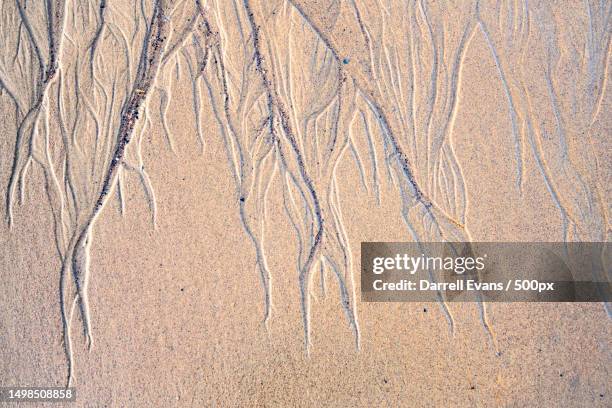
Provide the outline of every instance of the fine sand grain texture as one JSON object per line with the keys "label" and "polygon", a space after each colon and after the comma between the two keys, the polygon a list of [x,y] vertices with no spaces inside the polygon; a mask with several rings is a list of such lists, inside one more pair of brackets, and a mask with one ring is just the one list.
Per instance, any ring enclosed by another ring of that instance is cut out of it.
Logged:
{"label": "fine sand grain texture", "polygon": [[609,242],[612,187],[612,87],[609,78],[612,1],[243,0],[0,0],[0,192],[0,386],[76,386],[78,407],[391,406],[611,407],[611,305],[584,303],[370,303],[360,302],[360,243],[367,241],[568,241]]}

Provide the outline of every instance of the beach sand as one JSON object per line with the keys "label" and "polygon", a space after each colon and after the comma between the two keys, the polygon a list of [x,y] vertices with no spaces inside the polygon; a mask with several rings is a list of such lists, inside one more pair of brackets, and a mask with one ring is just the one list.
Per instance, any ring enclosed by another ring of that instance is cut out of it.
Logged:
{"label": "beach sand", "polygon": [[397,1],[216,1],[210,2],[120,2],[52,1],[51,12],[33,4],[22,10],[2,2],[0,81],[0,183],[4,219],[0,228],[0,386],[76,386],[78,407],[320,406],[610,406],[611,321],[602,303],[446,303],[453,326],[440,303],[369,303],[360,301],[360,242],[462,240],[511,242],[608,241],[610,228],[612,96],[608,77],[611,29],[610,6],[546,1],[540,9],[513,2],[457,2],[456,6]]}

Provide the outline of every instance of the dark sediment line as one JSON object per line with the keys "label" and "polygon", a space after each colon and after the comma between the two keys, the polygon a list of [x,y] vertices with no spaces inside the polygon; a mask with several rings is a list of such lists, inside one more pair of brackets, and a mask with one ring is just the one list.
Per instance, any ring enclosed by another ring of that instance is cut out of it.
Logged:
{"label": "dark sediment line", "polygon": [[[199,65],[195,74],[195,78],[202,74],[207,65],[208,59],[212,58],[213,63],[217,66],[220,74],[220,80],[223,102],[223,110],[230,133],[236,143],[239,156],[240,165],[239,174],[234,174],[234,176],[240,198],[240,218],[247,233],[255,248],[257,262],[264,291],[264,313],[263,324],[267,323],[271,314],[271,277],[269,271],[264,263],[263,249],[255,236],[252,229],[247,221],[247,217],[245,211],[245,198],[243,189],[244,173],[244,165],[245,163],[243,150],[237,138],[237,134],[231,115],[229,89],[226,77],[226,72],[225,65],[218,42],[217,33],[212,30],[209,22],[199,0],[196,0],[196,5],[202,21],[200,29],[206,41],[214,41],[206,45],[201,61],[197,61]],[[210,51],[211,46],[215,48],[212,53]]]}
{"label": "dark sediment line", "polygon": [[[48,0],[46,6],[47,10],[47,21],[49,56],[47,64],[43,66],[42,56],[33,34],[24,9],[18,0],[16,3],[20,17],[30,38],[39,63],[39,78],[35,88],[37,91],[35,100],[24,117],[19,126],[17,133],[14,152],[14,158],[6,194],[6,217],[9,227],[12,227],[12,203],[15,192],[18,170],[22,157],[21,147],[26,127],[29,121],[34,121],[31,126],[34,126],[48,88],[55,77],[58,66],[57,56],[60,48],[61,42],[56,40],[56,38],[61,38],[63,34],[65,6],[65,2],[61,0],[52,1]],[[29,133],[29,138],[34,134],[34,128]]]}
{"label": "dark sediment line", "polygon": [[[299,276],[299,281],[303,321],[305,336],[306,348],[308,352],[309,340],[309,329],[308,312],[307,287],[309,270],[314,259],[321,248],[324,230],[324,221],[321,213],[321,209],[319,199],[310,177],[307,173],[303,158],[296,140],[286,111],[279,97],[273,89],[265,67],[265,62],[260,50],[259,27],[256,22],[248,0],[243,0],[244,7],[251,27],[254,46],[254,54],[257,71],[260,73],[266,90],[270,115],[274,116],[274,108],[278,111],[281,126],[293,150],[302,179],[312,197],[316,222],[318,225],[318,230],[314,237],[307,259],[300,271]],[[274,137],[279,153],[283,161],[285,157],[278,137]],[[274,133],[272,122],[273,123],[271,119],[271,129]]]}
{"label": "dark sediment line", "polygon": [[[432,206],[431,202],[426,197],[417,182],[408,159],[400,147],[388,121],[381,107],[372,95],[368,95],[369,103],[375,111],[374,112],[381,121],[385,132],[389,138],[395,154],[413,190],[416,200],[422,203],[428,209]],[[337,62],[341,63],[342,59],[331,42],[317,26],[312,21],[299,5],[292,0],[287,1],[299,12],[302,17],[317,34],[321,40],[330,51]],[[364,95],[368,94],[356,78],[352,79]]]}
{"label": "dark sediment line", "polygon": [[125,150],[131,139],[132,133],[139,116],[139,109],[145,99],[156,76],[163,48],[163,43],[166,38],[164,34],[165,24],[161,0],[155,6],[151,27],[143,47],[136,80],[129,98],[124,105],[118,136],[117,144],[110,164],[102,185],[101,192],[94,206],[92,218],[99,212],[114,181],[118,166],[123,158]]}
{"label": "dark sediment line", "polygon": [[164,32],[166,20],[164,14],[164,1],[160,0],[156,2],[148,32],[144,40],[136,79],[131,92],[123,106],[116,147],[102,183],[102,187],[89,216],[74,234],[62,270],[61,286],[60,290],[62,298],[61,303],[67,357],[69,361],[68,384],[72,382],[73,370],[70,335],[70,322],[74,305],[68,316],[64,295],[66,269],[70,268],[76,288],[78,302],[84,326],[84,333],[91,348],[92,340],[88,307],[87,284],[88,273],[86,261],[88,255],[91,229],[95,222],[96,217],[101,211],[115,182],[119,167],[125,154],[125,150],[131,139],[134,128],[139,116],[139,109],[148,94],[157,74],[163,48],[163,44],[166,38]]}

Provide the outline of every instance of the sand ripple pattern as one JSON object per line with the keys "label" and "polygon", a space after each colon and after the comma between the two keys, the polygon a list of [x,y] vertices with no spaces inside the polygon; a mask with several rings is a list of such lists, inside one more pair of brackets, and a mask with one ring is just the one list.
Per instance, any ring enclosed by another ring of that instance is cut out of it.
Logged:
{"label": "sand ripple pattern", "polygon": [[[305,351],[310,349],[310,293],[315,274],[333,277],[338,283],[340,303],[358,349],[360,342],[353,260],[346,228],[336,170],[342,160],[352,160],[365,190],[381,201],[381,182],[389,180],[401,200],[407,241],[471,241],[465,220],[468,196],[462,171],[453,147],[453,127],[461,96],[459,91],[464,58],[474,36],[482,36],[489,48],[502,87],[515,150],[516,184],[520,190],[525,180],[524,160],[532,154],[561,219],[567,241],[605,241],[610,231],[590,131],[594,120],[607,109],[603,102],[610,51],[612,2],[586,1],[569,7],[564,3],[534,4],[525,0],[438,2],[419,0],[323,0],[175,0],[51,0],[34,2],[1,0],[0,5],[2,48],[0,55],[0,96],[4,105],[13,107],[17,121],[12,171],[6,190],[5,220],[13,227],[15,206],[21,202],[31,166],[41,167],[55,228],[55,245],[62,264],[59,287],[69,383],[75,378],[71,338],[73,315],[78,312],[89,347],[93,342],[87,286],[91,267],[89,253],[97,220],[110,200],[117,199],[123,212],[124,172],[136,173],[148,200],[152,222],[156,226],[156,197],[140,151],[154,115],[160,119],[168,148],[174,151],[175,141],[167,123],[178,82],[186,81],[191,89],[197,142],[205,155],[206,139],[202,124],[203,106],[209,103],[226,148],[226,159],[233,174],[239,212],[246,237],[254,248],[263,291],[264,325],[271,319],[273,274],[266,260],[267,220],[274,215],[267,210],[268,193],[273,180],[282,181],[285,216],[293,226],[300,253],[294,263],[301,301]],[[480,319],[496,350],[495,337],[487,321],[485,305],[480,303]],[[439,299],[451,331],[454,323],[450,309]]]}

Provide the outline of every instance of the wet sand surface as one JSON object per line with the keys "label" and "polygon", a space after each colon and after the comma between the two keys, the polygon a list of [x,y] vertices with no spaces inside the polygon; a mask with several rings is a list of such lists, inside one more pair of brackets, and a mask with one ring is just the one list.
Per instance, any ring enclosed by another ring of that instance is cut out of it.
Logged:
{"label": "wet sand surface", "polygon": [[423,1],[176,1],[0,3],[2,55],[0,59],[0,176],[4,219],[0,231],[0,386],[76,386],[79,406],[610,406],[610,316],[601,303],[361,303],[358,272],[361,241],[608,241],[610,212],[612,100],[608,78],[612,5],[608,2],[458,2],[455,6]]}

